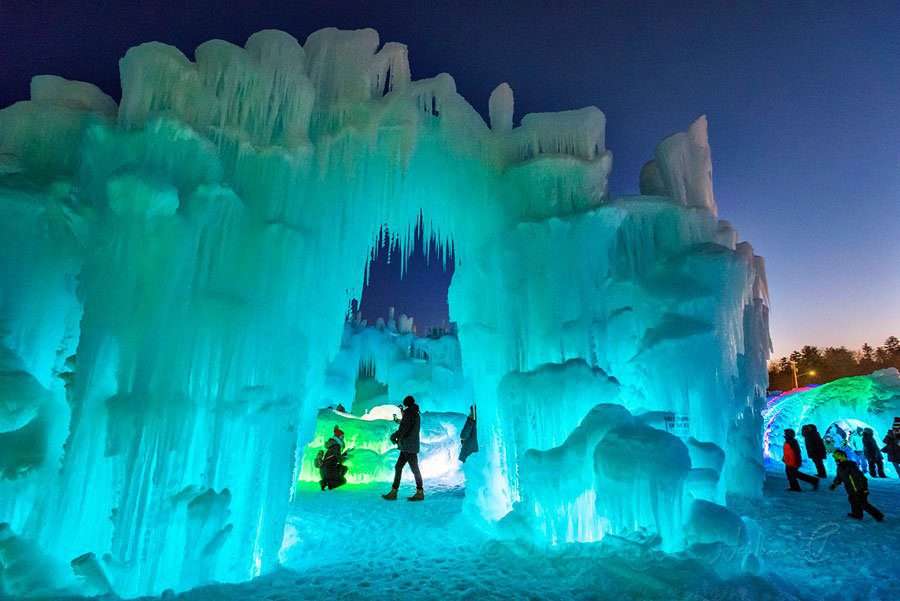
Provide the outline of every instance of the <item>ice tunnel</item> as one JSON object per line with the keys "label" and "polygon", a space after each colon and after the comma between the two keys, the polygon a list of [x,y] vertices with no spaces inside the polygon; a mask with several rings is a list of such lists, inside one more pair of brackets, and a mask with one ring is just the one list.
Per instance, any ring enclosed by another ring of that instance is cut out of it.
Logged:
{"label": "ice tunnel", "polygon": [[250,36],[243,48],[217,39],[198,46],[192,61],[174,47],[152,42],[130,49],[120,62],[122,96],[119,104],[91,84],[43,74],[32,79],[30,99],[0,110],[0,590],[9,594],[112,590],[124,597],[248,579],[277,566],[291,497],[320,408],[330,402],[329,368],[340,355],[346,302],[360,293],[362,271],[380,228],[408,232],[422,211],[427,234],[453,243],[456,270],[449,293],[450,314],[458,329],[460,367],[479,410],[480,452],[465,463],[467,510],[474,518],[545,544],[596,540],[606,535],[660,537],[666,550],[716,542],[703,517],[721,518],[726,494],[754,496],[761,492],[761,423],[769,349],[767,294],[763,262],[716,211],[705,117],[662,141],[640,175],[640,196],[616,198],[606,190],[613,157],[605,143],[605,116],[596,107],[515,117],[513,90],[501,83],[488,100],[489,125],[457,92],[451,75],[413,81],[405,45],[380,42],[376,31],[323,29],[301,43],[285,32],[266,30]]}
{"label": "ice tunnel", "polygon": [[804,424],[814,424],[823,436],[830,435],[837,448],[860,446],[852,439],[857,429],[872,427],[878,442],[890,430],[900,423],[900,372],[895,368],[888,368],[866,375],[841,378],[819,386],[801,388],[781,394],[769,400],[767,409],[763,412],[764,424],[764,454],[779,462],[781,458],[780,446],[783,430],[790,428],[799,434]]}

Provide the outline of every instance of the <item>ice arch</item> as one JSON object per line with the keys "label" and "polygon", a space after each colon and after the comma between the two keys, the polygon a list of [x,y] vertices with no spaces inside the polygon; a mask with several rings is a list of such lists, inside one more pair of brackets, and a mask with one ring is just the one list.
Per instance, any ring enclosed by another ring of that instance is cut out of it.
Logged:
{"label": "ice arch", "polygon": [[[347,298],[359,292],[361,270],[380,226],[407,232],[422,209],[429,232],[454,242],[457,267],[449,298],[452,317],[458,323],[464,368],[480,405],[482,451],[467,466],[472,514],[493,520],[512,514],[538,541],[593,540],[604,533],[648,529],[680,548],[688,510],[665,516],[640,504],[637,495],[651,493],[658,504],[697,502],[691,517],[729,493],[758,494],[761,479],[759,418],[769,353],[764,263],[716,213],[705,117],[663,142],[640,177],[643,196],[613,199],[606,192],[612,154],[605,148],[605,116],[596,108],[527,115],[513,128],[513,91],[503,84],[490,98],[491,128],[456,91],[452,76],[412,81],[404,45],[380,43],[376,31],[322,29],[303,43],[278,30],[255,33],[242,48],[216,39],[197,48],[193,62],[173,47],[151,42],[131,49],[120,62],[123,96],[119,106],[92,85],[44,75],[33,79],[31,99],[0,111],[0,228],[2,372],[0,427],[0,556],[5,567],[42,564],[48,569],[15,576],[37,591],[69,586],[74,576],[94,591],[112,588],[124,595],[249,578],[275,566],[301,445],[310,438],[326,366],[339,347]],[[580,472],[552,491],[538,475],[568,453]],[[612,504],[608,486],[630,491]],[[629,465],[631,449],[647,451]],[[677,422],[680,436],[663,431]]]}
{"label": "ice arch", "polygon": [[871,427],[875,430],[878,442],[894,425],[894,421],[900,413],[900,372],[895,368],[888,368],[866,375],[841,378],[819,386],[799,388],[772,398],[763,414],[764,422],[764,453],[780,461],[780,448],[783,430],[792,428],[799,434],[803,425],[810,423],[815,424],[823,435],[828,427],[836,423],[849,423],[854,427]]}

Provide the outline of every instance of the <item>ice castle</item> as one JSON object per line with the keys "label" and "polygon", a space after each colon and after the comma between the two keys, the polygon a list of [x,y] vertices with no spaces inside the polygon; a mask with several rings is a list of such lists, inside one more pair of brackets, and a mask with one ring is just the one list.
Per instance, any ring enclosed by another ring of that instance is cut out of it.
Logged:
{"label": "ice castle", "polygon": [[470,388],[453,410],[464,414],[470,400],[478,401],[480,451],[464,463],[467,514],[490,527],[543,544],[595,541],[609,535],[655,537],[666,550],[727,542],[742,522],[723,506],[726,495],[758,496],[763,478],[761,446],[769,342],[767,289],[763,261],[716,212],[705,117],[661,141],[640,174],[640,196],[611,197],[606,187],[613,160],[605,142],[605,115],[595,107],[514,117],[514,90],[501,83],[489,97],[489,124],[458,94],[450,74],[414,81],[404,44],[380,42],[376,31],[323,29],[303,42],[274,29],[256,33],[241,47],[216,39],[197,47],[193,62],[175,47],[153,42],[130,49],[120,63],[122,97],[119,104],[91,84],[41,74],[32,80],[31,97],[0,112],[0,590],[23,594],[22,581],[39,582],[30,592],[110,589],[124,596],[188,589],[208,581],[244,581],[277,567],[293,490],[325,399],[340,351],[348,299],[359,295],[366,263],[380,228],[409,232],[422,212],[427,233],[454,247],[455,272],[447,300],[458,331],[459,361]]}

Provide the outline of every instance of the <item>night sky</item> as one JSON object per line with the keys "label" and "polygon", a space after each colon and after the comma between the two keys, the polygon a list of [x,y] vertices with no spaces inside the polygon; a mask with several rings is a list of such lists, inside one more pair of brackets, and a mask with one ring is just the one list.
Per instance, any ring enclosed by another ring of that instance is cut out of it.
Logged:
{"label": "night sky", "polygon": [[[398,245],[391,243],[391,234],[383,230],[369,266],[368,280],[363,290],[360,306],[361,315],[371,323],[376,322],[379,317],[387,318],[390,307],[395,307],[396,318],[403,314],[413,317],[418,335],[426,335],[432,327],[446,328],[449,324],[447,293],[454,270],[452,248],[443,249],[435,239],[424,240],[421,219],[414,229],[413,245],[404,268],[402,253]],[[427,243],[429,252],[425,252]]]}
{"label": "night sky", "polygon": [[[730,220],[767,260],[772,300],[772,331],[778,355],[805,343],[821,345],[875,343],[900,332],[900,6],[897,2],[834,3],[795,2],[707,4],[614,2],[560,3],[435,1],[418,3],[266,2],[192,2],[189,8],[147,0],[129,7],[99,0],[79,8],[77,3],[0,1],[0,106],[27,97],[29,77],[43,72],[93,82],[118,99],[117,61],[130,46],[152,39],[176,45],[190,57],[196,45],[215,37],[241,44],[257,29],[280,28],[301,39],[320,27],[375,27],[384,40],[407,43],[415,79],[445,71],[454,75],[460,92],[484,115],[492,87],[507,80],[515,91],[516,121],[527,112],[561,110],[595,104],[607,114],[607,144],[615,156],[610,188],[613,194],[636,192],[639,169],[662,137],[685,128],[698,114],[708,114],[714,167],[714,186],[722,217]],[[417,322],[438,321],[448,274],[413,266],[409,296]],[[385,290],[397,284],[385,276]]]}

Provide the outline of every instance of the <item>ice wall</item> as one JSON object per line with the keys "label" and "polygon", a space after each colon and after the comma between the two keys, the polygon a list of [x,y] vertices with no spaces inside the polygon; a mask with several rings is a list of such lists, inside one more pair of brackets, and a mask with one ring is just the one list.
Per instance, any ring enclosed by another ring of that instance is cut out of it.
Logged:
{"label": "ice wall", "polygon": [[374,325],[352,318],[346,322],[339,350],[327,367],[325,383],[321,395],[323,405],[341,405],[354,415],[363,415],[374,406],[389,404],[399,406],[406,395],[413,395],[424,411],[466,413],[474,400],[471,384],[463,375],[461,354],[457,335],[452,331],[437,337],[420,337],[411,332],[408,326],[412,319],[403,314],[396,319],[392,314],[387,321],[380,317]]}
{"label": "ice wall", "polygon": [[[507,431],[514,425],[502,413],[510,400],[495,391],[510,367],[523,374],[581,358],[617,380],[623,392],[596,397],[596,402],[617,402],[632,411],[667,411],[687,422],[689,435],[729,451],[723,475],[729,491],[752,494],[760,488],[762,477],[757,426],[764,401],[765,361],[769,348],[763,266],[746,245],[728,245],[733,233],[707,211],[685,210],[659,197],[619,199],[575,216],[523,222],[508,230],[483,256],[477,268],[457,273],[450,289],[450,309],[458,322],[466,376],[474,381],[483,423],[492,413],[485,406],[485,397],[496,399],[497,438],[496,461],[485,481],[500,489],[486,501],[494,515],[503,515],[520,496],[515,482],[519,449],[508,443],[516,437]],[[555,405],[576,424],[584,415],[583,403],[557,385],[533,394],[529,403]],[[559,444],[559,433],[538,421],[535,427],[546,446]],[[467,348],[483,349],[479,359],[470,363]],[[589,389],[591,376],[584,374],[575,388]]]}
{"label": "ice wall", "polygon": [[[216,40],[199,46],[192,61],[174,47],[152,42],[131,49],[120,62],[123,94],[119,105],[90,84],[43,76],[34,79],[31,99],[0,111],[0,484],[0,582],[3,592],[45,594],[110,588],[124,596],[189,588],[210,580],[241,581],[275,567],[293,484],[301,471],[303,447],[314,438],[317,411],[334,391],[327,367],[343,352],[344,306],[361,292],[363,270],[380,228],[407,232],[422,211],[427,236],[453,242],[457,267],[449,298],[452,317],[457,323],[461,368],[479,406],[479,452],[465,464],[471,515],[492,520],[541,507],[545,517],[526,531],[537,540],[581,540],[654,528],[670,549],[682,545],[678,516],[662,522],[637,497],[656,490],[658,503],[682,493],[721,503],[726,492],[759,493],[759,415],[769,350],[764,264],[715,213],[705,119],[663,142],[641,180],[646,196],[612,199],[606,186],[613,159],[605,144],[605,117],[597,107],[524,116],[515,128],[513,90],[501,85],[490,98],[491,128],[457,92],[451,76],[412,80],[405,46],[380,43],[377,32],[325,29],[300,42],[282,31],[257,32],[242,47]],[[550,495],[527,458],[567,444],[586,467],[577,484]],[[676,452],[678,469],[666,486],[652,482],[661,466],[649,461],[638,478],[613,466],[618,453],[659,444]],[[596,463],[608,425],[595,411],[606,402],[631,415],[609,457]],[[699,460],[691,439],[727,454],[719,469],[683,462]],[[609,483],[628,480],[628,494],[613,503]],[[579,525],[561,535],[560,523]]]}

